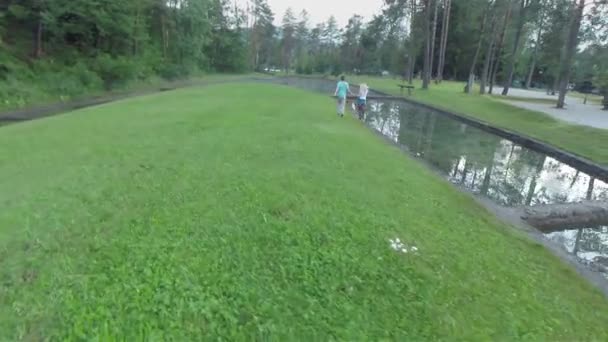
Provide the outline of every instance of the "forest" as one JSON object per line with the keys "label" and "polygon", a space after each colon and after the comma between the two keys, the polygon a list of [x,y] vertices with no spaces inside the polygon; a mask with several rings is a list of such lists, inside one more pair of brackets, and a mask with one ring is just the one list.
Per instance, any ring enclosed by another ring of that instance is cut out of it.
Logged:
{"label": "forest", "polygon": [[362,16],[354,15],[343,28],[332,15],[323,23],[312,23],[306,10],[290,9],[280,14],[275,13],[265,0],[234,1],[222,0],[0,0],[0,97],[4,107],[21,107],[40,100],[63,100],[99,91],[116,89],[138,83],[180,79],[209,73],[280,72],[288,73],[338,75],[342,73],[389,75],[411,82],[415,78],[421,78],[423,89],[445,79],[462,81],[465,92],[508,94],[510,87],[543,88],[560,94],[558,106],[562,106],[566,91],[573,89],[605,95],[604,102],[608,108],[608,2],[604,0],[386,0],[376,16],[367,21]]}

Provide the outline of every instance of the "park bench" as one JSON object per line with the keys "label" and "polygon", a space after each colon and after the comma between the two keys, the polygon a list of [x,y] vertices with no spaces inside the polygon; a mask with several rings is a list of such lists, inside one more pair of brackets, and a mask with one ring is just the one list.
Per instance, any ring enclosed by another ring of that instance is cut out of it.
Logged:
{"label": "park bench", "polygon": [[400,88],[400,93],[402,97],[403,95],[404,89],[407,89],[408,91],[408,96],[411,96],[412,94],[412,89],[414,89],[414,86],[410,85],[400,84],[396,85]]}

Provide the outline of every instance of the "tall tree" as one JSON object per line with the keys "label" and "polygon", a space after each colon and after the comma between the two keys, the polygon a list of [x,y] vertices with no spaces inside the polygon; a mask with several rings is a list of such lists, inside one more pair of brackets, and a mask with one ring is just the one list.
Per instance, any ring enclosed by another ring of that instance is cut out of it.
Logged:
{"label": "tall tree", "polygon": [[324,24],[321,36],[321,53],[318,58],[322,59],[320,62],[324,67],[323,73],[329,71],[333,74],[337,75],[343,72],[343,65],[339,59],[339,53],[338,44],[341,32],[336,20],[332,14]]}
{"label": "tall tree", "polygon": [[557,108],[564,108],[565,102],[565,97],[568,89],[568,85],[570,81],[570,77],[573,58],[579,42],[579,33],[585,5],[585,0],[578,0],[578,4],[572,7],[571,20],[569,27],[564,53],[560,68],[559,81],[559,92],[557,104]]}
{"label": "tall tree", "polygon": [[472,60],[468,76],[467,85],[465,88],[465,93],[470,93],[472,89],[475,76],[475,72],[477,64],[477,61],[479,56],[486,31],[487,22],[494,2],[493,0],[489,0],[483,11],[482,16],[480,23],[479,36],[476,49]]}
{"label": "tall tree", "polygon": [[293,54],[296,41],[295,35],[296,29],[296,19],[291,8],[288,8],[285,13],[283,17],[282,23],[281,54],[282,64],[285,71],[288,74],[291,68],[293,58]]}
{"label": "tall tree", "polygon": [[541,81],[547,85],[547,94],[554,94],[558,86],[559,78],[559,68],[561,57],[563,50],[563,46],[569,20],[569,4],[571,4],[571,0],[553,0],[547,3],[547,22],[544,28],[541,38],[542,44],[542,48],[538,55],[538,67],[542,73]]}
{"label": "tall tree", "polygon": [[528,74],[525,85],[525,88],[530,88],[535,70],[541,43],[545,18],[545,11],[546,1],[542,1],[539,5],[539,9],[538,18],[536,26],[536,38],[535,38],[531,61]]}
{"label": "tall tree", "polygon": [[434,0],[434,11],[433,20],[431,26],[432,26],[431,39],[430,46],[431,44],[430,57],[430,62],[429,60],[430,68],[429,73],[431,78],[433,75],[434,58],[435,52],[435,41],[436,37],[437,25],[438,12],[440,0]]}
{"label": "tall tree", "polygon": [[444,0],[443,13],[440,44],[439,61],[437,71],[437,76],[436,78],[440,83],[443,79],[443,75],[445,63],[445,57],[446,51],[449,32],[449,27],[451,7],[451,0]]}
{"label": "tall tree", "polygon": [[419,48],[418,37],[418,33],[424,34],[424,30],[420,30],[419,25],[417,25],[419,18],[417,17],[418,9],[418,5],[417,0],[412,0],[408,3],[410,4],[409,11],[410,15],[409,16],[410,25],[409,36],[407,42],[407,79],[410,86],[413,82],[416,60]]}
{"label": "tall tree", "polygon": [[608,43],[604,46],[598,48],[597,57],[594,67],[595,69],[595,75],[593,80],[602,94],[603,94],[603,98],[602,102],[604,110],[608,110]]}
{"label": "tall tree", "polygon": [[377,73],[382,69],[381,56],[381,43],[384,39],[384,33],[385,21],[383,16],[378,15],[374,17],[370,23],[363,29],[360,42],[361,50],[361,57],[362,71],[366,73]]}
{"label": "tall tree", "polygon": [[271,60],[273,44],[274,34],[275,29],[273,24],[274,16],[266,0],[254,0],[251,8],[252,26],[250,32],[250,50],[251,60],[250,65],[255,70],[260,70],[262,65],[268,66]]}
{"label": "tall tree", "polygon": [[344,32],[341,47],[341,59],[345,65],[346,71],[352,71],[356,69],[358,70],[362,67],[361,62],[362,53],[360,45],[361,41],[361,37],[363,30],[363,18],[358,15],[353,15],[349,20]]}
{"label": "tall tree", "polygon": [[423,66],[423,72],[422,76],[423,78],[422,89],[428,89],[430,82],[431,74],[430,76],[431,70],[430,62],[431,56],[431,29],[430,31],[431,20],[432,0],[424,0],[424,12],[425,18],[423,22],[424,28],[425,47],[424,51]]}
{"label": "tall tree", "polygon": [[304,71],[308,69],[311,74],[312,70],[309,61],[310,48],[309,47],[309,37],[310,33],[309,28],[309,15],[306,10],[302,10],[299,16],[299,20],[297,24],[295,35],[296,44],[295,51],[295,55],[297,66],[300,72]]}
{"label": "tall tree", "polygon": [[324,42],[328,47],[335,48],[339,39],[340,35],[340,30],[337,23],[336,19],[332,14],[325,24],[323,34],[323,38]]}
{"label": "tall tree", "polygon": [[501,26],[501,31],[499,39],[496,45],[492,59],[493,63],[490,67],[490,71],[489,80],[490,82],[488,91],[490,95],[493,93],[493,89],[495,84],[498,71],[501,65],[502,59],[502,52],[509,22],[511,18],[512,8],[512,0],[506,0],[506,9],[503,22]]}
{"label": "tall tree", "polygon": [[[480,79],[480,87],[479,94],[485,94],[493,63],[494,59],[494,53],[496,46],[497,33],[498,29],[496,25],[500,15],[501,5],[506,1],[497,1],[492,15],[491,25],[486,44],[487,44],[482,72]],[[508,8],[508,2],[506,2],[507,6]]]}
{"label": "tall tree", "polygon": [[509,62],[507,74],[504,87],[502,93],[502,95],[506,96],[513,82],[513,78],[515,69],[515,65],[517,61],[518,57],[518,52],[522,37],[525,23],[526,23],[527,15],[532,0],[520,0],[519,12],[518,13],[518,18],[515,35],[513,46],[509,59]]}

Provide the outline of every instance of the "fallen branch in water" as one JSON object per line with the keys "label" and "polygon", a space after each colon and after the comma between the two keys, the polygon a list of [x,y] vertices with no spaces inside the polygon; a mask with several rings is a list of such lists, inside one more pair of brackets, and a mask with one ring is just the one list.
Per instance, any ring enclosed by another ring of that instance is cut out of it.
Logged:
{"label": "fallen branch in water", "polygon": [[608,225],[608,202],[604,201],[584,201],[586,202],[561,204],[541,205],[522,208],[521,218],[529,224],[535,227],[545,233],[574,229],[589,228]]}

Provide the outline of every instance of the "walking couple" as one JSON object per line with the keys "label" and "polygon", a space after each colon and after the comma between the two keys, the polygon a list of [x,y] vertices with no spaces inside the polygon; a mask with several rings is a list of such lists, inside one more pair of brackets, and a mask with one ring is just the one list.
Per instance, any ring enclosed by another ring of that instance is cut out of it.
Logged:
{"label": "walking couple", "polygon": [[[349,84],[345,81],[345,77],[341,76],[340,80],[337,84],[334,96],[338,97],[337,98],[337,114],[341,117],[343,117],[347,100],[347,95],[354,95],[350,90]],[[363,82],[359,87],[359,93],[356,100],[355,104],[360,121],[364,118],[367,95],[369,90],[368,86]]]}

